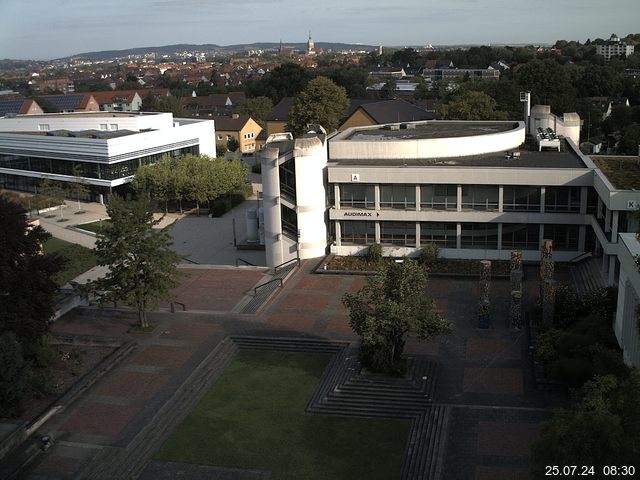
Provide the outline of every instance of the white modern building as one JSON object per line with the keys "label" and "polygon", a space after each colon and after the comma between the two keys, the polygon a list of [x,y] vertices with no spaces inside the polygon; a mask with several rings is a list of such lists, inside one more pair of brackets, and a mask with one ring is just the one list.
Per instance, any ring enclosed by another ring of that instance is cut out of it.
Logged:
{"label": "white modern building", "polygon": [[[591,158],[582,154],[576,146],[579,140],[580,120],[576,113],[557,117],[544,106],[534,106],[526,122],[510,121],[469,122],[463,121],[426,121],[350,128],[327,139],[324,134],[310,133],[294,140],[289,134],[271,135],[261,156],[263,177],[266,262],[272,267],[295,257],[316,258],[330,252],[340,255],[361,255],[374,243],[380,243],[386,256],[417,256],[422,246],[435,242],[444,258],[508,259],[512,250],[521,250],[525,261],[539,261],[542,240],[553,239],[555,261],[572,261],[588,256],[597,258],[602,272],[610,285],[630,283],[631,287],[620,290],[621,300],[634,306],[619,312],[618,331],[631,328],[625,316],[634,315],[640,292],[640,279],[632,256],[640,253],[640,245],[628,247],[625,232],[636,232],[635,212],[640,206],[640,185],[623,184],[611,173],[621,160],[608,157]],[[622,342],[627,362],[640,366],[640,350],[637,337],[634,344]],[[640,170],[633,160],[628,167]]]}
{"label": "white modern building", "polygon": [[616,34],[612,34],[609,40],[602,43],[596,44],[596,54],[603,56],[606,62],[612,58],[617,57],[626,57],[634,54],[634,46],[621,41]]}
{"label": "white modern building", "polygon": [[129,183],[140,166],[156,162],[166,156],[174,157],[190,153],[216,156],[214,121],[174,118],[171,113],[139,113],[81,112],[72,113],[20,116],[0,118],[0,187],[33,192],[44,177],[55,181],[72,182],[80,178],[91,187],[91,199],[101,201],[116,189]]}

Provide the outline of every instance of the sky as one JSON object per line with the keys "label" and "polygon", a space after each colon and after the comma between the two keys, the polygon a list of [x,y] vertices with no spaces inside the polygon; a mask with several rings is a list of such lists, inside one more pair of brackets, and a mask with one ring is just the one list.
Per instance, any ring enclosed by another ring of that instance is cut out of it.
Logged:
{"label": "sky", "polygon": [[588,38],[607,38],[613,33],[621,35],[640,32],[640,2],[635,0],[388,0],[384,2],[372,0],[67,0],[0,0],[0,58],[48,60],[85,52],[168,45],[179,43],[227,45],[258,42],[305,42],[310,31],[315,42],[338,42],[388,46],[474,44],[528,44],[553,43],[559,39],[584,41]]}

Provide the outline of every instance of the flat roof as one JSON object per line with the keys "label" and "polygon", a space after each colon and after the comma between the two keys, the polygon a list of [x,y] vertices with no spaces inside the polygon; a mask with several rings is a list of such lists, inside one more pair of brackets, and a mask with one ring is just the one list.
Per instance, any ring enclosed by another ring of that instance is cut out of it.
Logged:
{"label": "flat roof", "polygon": [[336,165],[353,166],[357,165],[366,166],[395,167],[412,166],[435,167],[482,167],[521,168],[588,168],[577,154],[572,151],[565,143],[563,151],[537,150],[526,150],[522,148],[516,151],[520,153],[520,157],[513,157],[509,155],[512,151],[496,152],[478,155],[460,157],[440,158],[402,159],[349,159],[329,158],[329,164]]}
{"label": "flat roof", "polygon": [[633,189],[640,190],[640,156],[591,156],[591,158],[598,167],[617,190],[631,190]]}
{"label": "flat roof", "polygon": [[518,128],[518,122],[501,121],[497,122],[444,121],[408,123],[412,128],[406,128],[406,124],[400,124],[400,129],[392,129],[386,124],[364,129],[356,129],[349,135],[343,138],[337,138],[333,140],[362,141],[389,141],[464,137],[485,135],[489,134],[505,132]]}

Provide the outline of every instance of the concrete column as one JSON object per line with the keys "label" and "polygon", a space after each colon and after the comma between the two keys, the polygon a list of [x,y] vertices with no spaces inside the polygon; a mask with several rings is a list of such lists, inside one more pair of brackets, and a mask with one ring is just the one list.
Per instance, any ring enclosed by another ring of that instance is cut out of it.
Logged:
{"label": "concrete column", "polygon": [[546,193],[546,189],[543,185],[541,188],[541,192],[540,201],[541,202],[540,209],[540,213],[545,213],[545,205]]}
{"label": "concrete column", "polygon": [[341,246],[341,222],[336,220],[335,222],[334,220],[335,230],[335,238],[336,246]]}
{"label": "concrete column", "polygon": [[460,212],[462,211],[462,185],[457,185],[457,211]]}
{"label": "concrete column", "polygon": [[457,249],[461,249],[461,223],[457,223],[456,226],[457,230],[456,237],[456,247]]}
{"label": "concrete column", "polygon": [[579,228],[578,249],[579,251],[583,252],[585,251],[586,233],[586,225],[580,225]]}
{"label": "concrete column", "polygon": [[619,212],[617,211],[613,211],[611,217],[612,217],[611,234],[612,232],[611,241],[613,243],[617,243],[617,238],[619,223]]}
{"label": "concrete column", "polygon": [[338,184],[334,184],[333,189],[334,187],[335,210],[340,210],[340,197],[341,199],[340,190],[340,185]]}
{"label": "concrete column", "polygon": [[421,190],[420,185],[416,185],[415,188],[416,207],[416,211],[420,211],[421,209]]}
{"label": "concrete column", "polygon": [[420,222],[416,222],[415,226],[416,236],[416,248],[421,248],[421,243],[420,239],[421,231],[421,227]]}
{"label": "concrete column", "polygon": [[581,187],[580,192],[580,214],[584,214],[583,215],[587,214],[587,209],[588,191],[588,187]]}
{"label": "concrete column", "polygon": [[500,223],[498,225],[498,232],[497,247],[499,251],[502,250],[502,237],[503,225],[504,224]]}
{"label": "concrete column", "polygon": [[379,184],[375,184],[374,187],[374,206],[376,211],[380,210],[380,188]]}
{"label": "concrete column", "polygon": [[260,154],[261,158],[263,195],[263,202],[265,241],[265,250],[267,266],[274,267],[284,262],[284,243],[282,239],[281,208],[279,200],[280,196],[279,167],[278,169],[279,149],[276,147],[272,147],[266,146]]}
{"label": "concrete column", "polygon": [[[499,189],[498,208],[499,213],[501,213],[503,212],[503,208],[504,190],[504,186],[500,184]],[[499,243],[500,245],[500,240]]]}
{"label": "concrete column", "polygon": [[611,232],[611,210],[609,209],[607,209],[605,215],[605,232]]}
{"label": "concrete column", "polygon": [[600,197],[598,195],[597,202],[597,217],[598,219],[602,218],[603,203]]}
{"label": "concrete column", "polygon": [[614,285],[616,280],[615,277],[616,266],[617,256],[615,255],[611,255],[609,259],[608,281],[608,286],[612,286]]}
{"label": "concrete column", "polygon": [[541,249],[543,244],[543,240],[545,239],[544,232],[544,224],[540,224],[539,233],[539,244],[538,248],[539,250]]}
{"label": "concrete column", "polygon": [[375,223],[375,243],[381,243],[381,232],[380,223],[381,222],[377,221]]}

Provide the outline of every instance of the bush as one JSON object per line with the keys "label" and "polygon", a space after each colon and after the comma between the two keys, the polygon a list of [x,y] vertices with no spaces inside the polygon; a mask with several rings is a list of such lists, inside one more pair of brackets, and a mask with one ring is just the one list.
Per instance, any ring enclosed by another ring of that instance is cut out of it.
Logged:
{"label": "bush", "polygon": [[421,248],[419,257],[419,261],[423,266],[430,267],[434,265],[437,261],[439,257],[439,248],[437,244],[433,243],[430,243]]}
{"label": "bush", "polygon": [[379,262],[381,261],[383,256],[382,251],[382,247],[379,243],[375,243],[371,245],[370,245],[367,251],[366,257],[368,261],[375,262]]}

